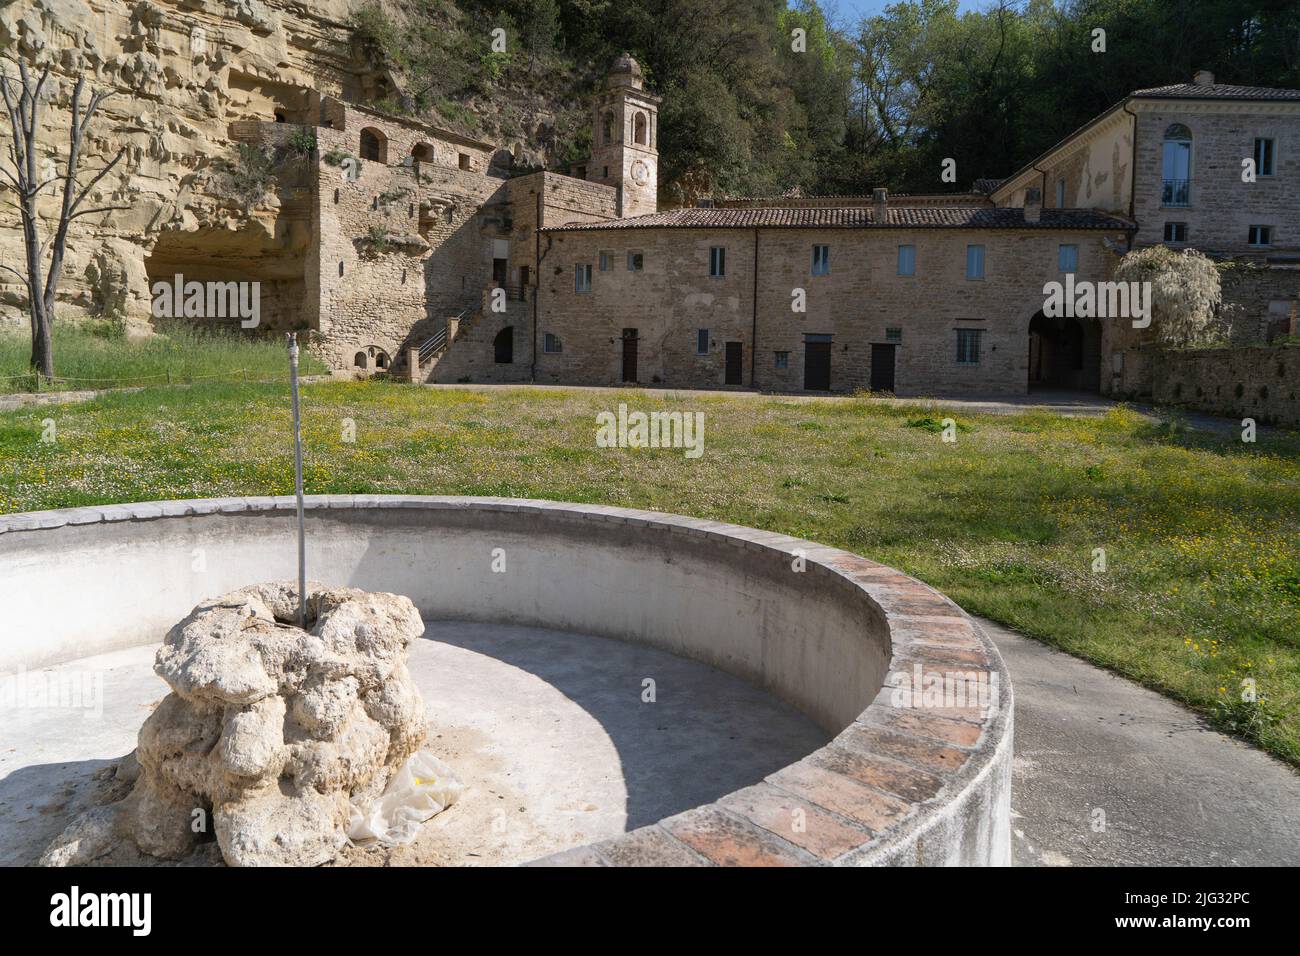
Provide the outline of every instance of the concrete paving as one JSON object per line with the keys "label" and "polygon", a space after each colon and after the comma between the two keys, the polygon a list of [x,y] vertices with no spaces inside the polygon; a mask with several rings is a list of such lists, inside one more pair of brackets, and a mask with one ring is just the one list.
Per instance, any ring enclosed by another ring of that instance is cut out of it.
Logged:
{"label": "concrete paving", "polygon": [[1015,692],[1015,752],[1012,796],[1013,862],[1018,865],[1300,865],[1300,775],[1263,752],[1214,730],[1189,710],[1157,693],[984,619],[982,623],[1007,662]]}

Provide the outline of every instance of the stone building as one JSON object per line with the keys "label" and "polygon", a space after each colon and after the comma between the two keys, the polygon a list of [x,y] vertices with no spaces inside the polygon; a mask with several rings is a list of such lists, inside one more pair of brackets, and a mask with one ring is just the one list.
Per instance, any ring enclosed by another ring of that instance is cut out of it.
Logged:
{"label": "stone building", "polygon": [[[1226,296],[1246,337],[1268,337],[1294,310],[1300,242],[1296,239],[1300,173],[1291,143],[1300,131],[1300,92],[1220,86],[1203,73],[1191,84],[1137,92],[1004,181],[966,195],[805,197],[719,199],[695,208],[659,212],[655,203],[658,99],[646,93],[637,62],[626,55],[617,60],[593,106],[593,156],[574,176],[548,172],[494,180],[486,144],[461,143],[488,168],[471,166],[456,196],[449,152],[397,207],[430,245],[400,244],[387,257],[351,259],[335,237],[339,262],[322,260],[321,330],[336,361],[372,344],[413,380],[658,385],[693,388],[756,388],[775,391],[1024,392],[1034,384],[1119,393],[1150,390],[1143,371],[1152,333],[1135,330],[1129,317],[1051,317],[1044,312],[1046,282],[1106,283],[1120,254],[1156,241],[1240,260],[1248,266]],[[356,190],[341,229],[324,221],[334,211],[322,200],[321,236],[357,237],[373,226],[383,188],[396,189],[393,154],[387,168],[339,188]],[[421,208],[441,223],[450,204],[457,210],[440,233],[424,230]],[[347,117],[322,137],[354,137],[357,121]],[[384,128],[380,132],[406,150],[413,136]],[[1254,182],[1242,182],[1242,158],[1256,161]],[[401,292],[421,269],[425,288]],[[357,297],[369,297],[377,314],[370,319]]]}
{"label": "stone building", "polygon": [[[1296,313],[1300,298],[1300,96],[1300,90],[1245,87],[1216,83],[1213,74],[1200,70],[1192,82],[1136,91],[1041,155],[993,189],[990,198],[1000,206],[1020,206],[1028,189],[1039,189],[1047,209],[1088,207],[1123,217],[1135,223],[1131,241],[1136,248],[1162,243],[1174,248],[1194,248],[1232,265],[1224,281],[1224,300],[1233,325],[1233,339],[1247,345],[1298,330]],[[1140,332],[1120,322],[1103,325],[1101,392],[1121,394],[1150,393],[1151,331]],[[1044,351],[1061,342],[1058,329],[1043,328]]]}

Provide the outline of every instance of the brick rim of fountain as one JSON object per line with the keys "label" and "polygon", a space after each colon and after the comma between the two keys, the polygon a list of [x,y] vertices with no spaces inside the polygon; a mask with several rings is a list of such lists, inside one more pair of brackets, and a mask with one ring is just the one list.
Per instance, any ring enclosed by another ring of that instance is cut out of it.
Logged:
{"label": "brick rim of fountain", "polygon": [[[359,494],[307,496],[307,511],[382,509],[458,510],[544,514],[676,533],[792,559],[801,551],[810,573],[830,574],[846,593],[866,596],[885,618],[891,648],[886,681],[872,702],[828,744],[756,784],[701,806],[606,840],[557,853],[528,865],[595,866],[652,865],[860,865],[1009,864],[1010,773],[1013,702],[1011,682],[999,653],[978,624],[942,593],[896,570],[842,550],[772,532],[667,513],[596,505],[512,498]],[[292,495],[141,502],[0,515],[0,535],[115,522],[254,512],[294,512]],[[894,707],[891,679],[899,674],[948,674],[980,671],[996,679],[996,706],[984,711]],[[800,811],[806,827],[801,832],[788,825]]]}

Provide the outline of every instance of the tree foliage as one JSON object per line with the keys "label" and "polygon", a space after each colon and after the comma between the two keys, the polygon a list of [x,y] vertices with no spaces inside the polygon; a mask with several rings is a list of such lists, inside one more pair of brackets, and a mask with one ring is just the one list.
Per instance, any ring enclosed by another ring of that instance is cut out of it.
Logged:
{"label": "tree foliage", "polygon": [[[611,58],[626,50],[640,60],[651,86],[665,98],[659,121],[663,200],[685,202],[702,192],[769,195],[798,185],[810,194],[861,193],[875,185],[924,193],[969,188],[976,179],[1005,177],[1134,89],[1189,81],[1195,69],[1211,69],[1223,83],[1300,87],[1300,5],[1291,0],[990,0],[981,10],[960,12],[957,0],[903,0],[855,23],[832,23],[815,0],[637,0],[388,0],[361,9],[353,23],[374,54],[394,62],[423,107],[479,94],[509,98],[540,87],[575,100],[598,85]],[[507,69],[483,67],[492,27],[503,26],[512,38]],[[957,162],[957,184],[940,181],[941,162],[948,157]],[[792,50],[793,30],[805,30],[806,50]],[[1105,52],[1096,52],[1098,29],[1105,31]]]}

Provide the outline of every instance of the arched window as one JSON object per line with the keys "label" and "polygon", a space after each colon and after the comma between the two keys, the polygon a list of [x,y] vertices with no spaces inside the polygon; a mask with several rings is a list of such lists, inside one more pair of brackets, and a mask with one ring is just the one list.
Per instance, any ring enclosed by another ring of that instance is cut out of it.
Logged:
{"label": "arched window", "polygon": [[388,367],[388,357],[383,351],[379,351],[376,356],[375,364],[377,369],[384,369]]}
{"label": "arched window", "polygon": [[415,144],[411,154],[413,159],[418,162],[427,162],[432,163],[435,159],[435,150],[432,144],[425,142]]}
{"label": "arched window", "polygon": [[373,127],[368,127],[361,130],[360,135],[359,150],[361,159],[374,161],[382,163],[387,163],[387,140],[383,133]]}
{"label": "arched window", "polygon": [[1190,183],[1192,136],[1190,129],[1184,125],[1175,123],[1167,128],[1163,138],[1162,161],[1162,206],[1187,206],[1190,202]]}
{"label": "arched window", "polygon": [[612,113],[607,112],[603,115],[602,122],[602,143],[607,144],[614,142],[614,133],[615,121]]}
{"label": "arched window", "polygon": [[513,326],[506,326],[496,336],[494,340],[494,360],[496,364],[513,364]]}
{"label": "arched window", "polygon": [[634,122],[634,141],[636,144],[647,145],[647,120],[645,114],[639,112],[635,115]]}
{"label": "arched window", "polygon": [[363,351],[358,351],[354,357],[354,366],[363,369],[367,368],[367,354]]}

